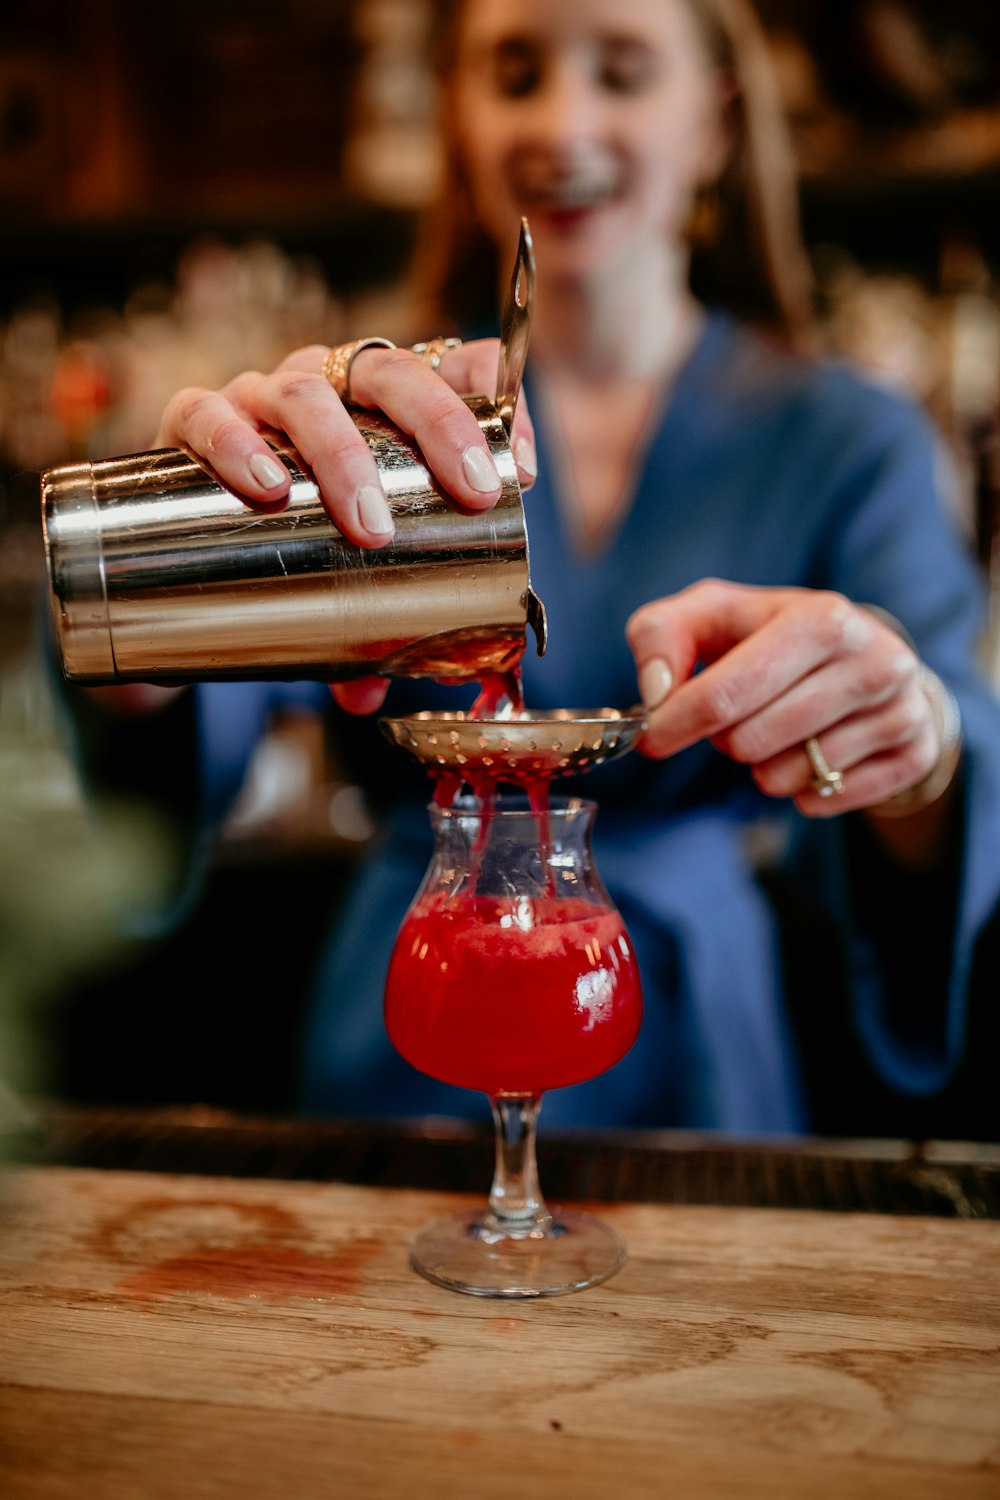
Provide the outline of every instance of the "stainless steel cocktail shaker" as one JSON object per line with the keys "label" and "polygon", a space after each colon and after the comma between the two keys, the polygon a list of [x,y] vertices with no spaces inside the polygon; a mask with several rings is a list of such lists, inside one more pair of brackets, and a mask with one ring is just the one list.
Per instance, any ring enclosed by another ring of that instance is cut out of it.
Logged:
{"label": "stainless steel cocktail shaker", "polygon": [[459,512],[435,484],[414,442],[379,413],[350,409],[370,447],[397,527],[393,540],[381,549],[364,549],[343,538],[324,508],[315,482],[288,439],[272,433],[271,447],[293,475],[289,503],[280,511],[256,511],[227,489],[204,463],[175,448],[51,468],[41,477],[44,541],[53,618],[65,676],[79,683],[315,678],[340,681],[367,674],[468,680],[513,667],[523,654],[528,624],[545,650],[544,609],[531,587],[524,510],[509,436],[524,364],[534,268],[525,227],[504,320],[496,399],[467,395],[502,479],[501,499],[488,513]]}
{"label": "stainless steel cocktail shaker", "polygon": [[491,402],[470,397],[502,479],[502,498],[489,513],[459,513],[436,488],[411,441],[376,413],[357,411],[354,420],[371,445],[396,524],[395,539],[381,550],[364,549],[343,538],[323,507],[316,484],[293,448],[275,437],[273,450],[294,476],[288,506],[279,512],[254,512],[216,480],[205,466],[180,450],[170,449],[54,468],[42,475],[43,525],[53,619],[65,676],[79,683],[305,678],[344,679],[366,674],[470,680],[485,670],[508,670],[524,652],[526,623],[536,624],[541,610],[531,588],[523,506],[507,433]]}

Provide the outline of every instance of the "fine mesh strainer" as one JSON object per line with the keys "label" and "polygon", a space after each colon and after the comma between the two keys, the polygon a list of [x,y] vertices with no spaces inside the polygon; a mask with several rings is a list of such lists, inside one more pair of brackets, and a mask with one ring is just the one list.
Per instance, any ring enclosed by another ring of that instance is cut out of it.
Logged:
{"label": "fine mesh strainer", "polygon": [[473,719],[463,712],[421,712],[397,718],[384,717],[378,722],[389,740],[419,760],[426,769],[476,779],[510,780],[543,779],[584,772],[632,750],[646,727],[646,718],[640,709],[624,711],[602,708],[591,710],[522,711],[508,718]]}

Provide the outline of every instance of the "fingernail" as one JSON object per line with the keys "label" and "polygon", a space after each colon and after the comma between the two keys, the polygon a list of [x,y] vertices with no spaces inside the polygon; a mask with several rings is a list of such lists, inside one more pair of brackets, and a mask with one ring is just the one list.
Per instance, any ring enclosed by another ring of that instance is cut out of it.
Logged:
{"label": "fingernail", "polygon": [[518,469],[532,480],[537,479],[537,459],[534,447],[526,438],[519,438],[515,446],[515,459]]}
{"label": "fingernail", "polygon": [[367,531],[375,535],[391,535],[395,529],[394,521],[387,501],[380,487],[374,484],[366,484],[359,489],[357,497],[358,514],[362,525]]}
{"label": "fingernail", "polygon": [[500,485],[499,476],[491,457],[482,449],[477,447],[469,447],[462,455],[463,470],[467,481],[472,488],[483,493],[495,491]]}
{"label": "fingernail", "polygon": [[642,701],[645,708],[653,709],[659,706],[669,694],[673,681],[672,674],[666,661],[660,658],[653,658],[645,663],[639,672],[639,688]]}
{"label": "fingernail", "polygon": [[275,459],[265,454],[254,453],[249,460],[249,468],[253,476],[263,488],[272,489],[278,487],[288,478],[288,474],[284,467]]}

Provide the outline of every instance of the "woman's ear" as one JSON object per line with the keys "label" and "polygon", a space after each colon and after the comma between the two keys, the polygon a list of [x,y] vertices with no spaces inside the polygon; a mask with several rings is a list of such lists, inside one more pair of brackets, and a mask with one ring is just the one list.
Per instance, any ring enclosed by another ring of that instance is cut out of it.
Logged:
{"label": "woman's ear", "polygon": [[719,69],[714,76],[714,96],[707,107],[700,164],[699,185],[703,188],[714,186],[724,173],[736,146],[740,105],[740,99],[736,80],[729,71]]}
{"label": "woman's ear", "polygon": [[686,241],[691,248],[706,248],[714,244],[720,232],[721,208],[719,184],[734,153],[738,132],[739,98],[735,81],[728,72],[719,71],[715,75],[715,93],[707,104],[698,163],[697,182],[685,231]]}

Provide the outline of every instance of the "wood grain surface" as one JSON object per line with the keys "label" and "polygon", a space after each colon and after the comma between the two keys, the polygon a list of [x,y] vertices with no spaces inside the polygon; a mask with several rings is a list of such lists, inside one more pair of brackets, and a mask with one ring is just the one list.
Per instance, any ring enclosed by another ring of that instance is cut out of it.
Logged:
{"label": "wood grain surface", "polygon": [[487,1497],[733,1497],[946,1500],[1000,1495],[1000,1223],[793,1210],[618,1203],[598,1209],[629,1243],[630,1262],[610,1283],[579,1294],[531,1302],[492,1301],[447,1292],[424,1281],[407,1266],[407,1238],[428,1216],[469,1202],[455,1195],[380,1188],[38,1167],[7,1170],[0,1184],[0,1494],[10,1500],[162,1500],[213,1496],[289,1500],[335,1497]]}

